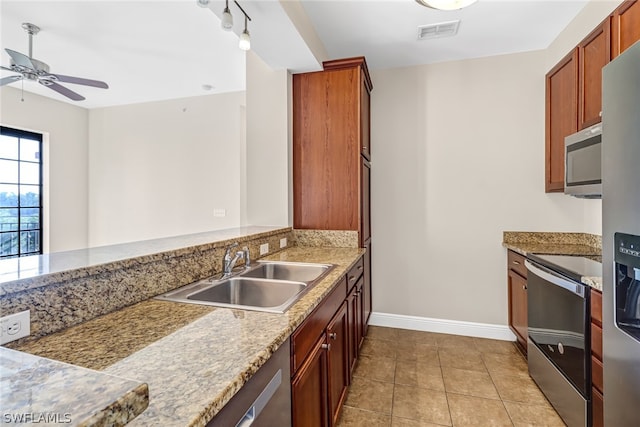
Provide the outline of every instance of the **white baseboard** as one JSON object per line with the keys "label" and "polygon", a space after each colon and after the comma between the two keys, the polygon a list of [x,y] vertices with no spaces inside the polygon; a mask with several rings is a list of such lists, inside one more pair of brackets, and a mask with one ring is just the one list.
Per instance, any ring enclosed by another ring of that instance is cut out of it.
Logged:
{"label": "white baseboard", "polygon": [[432,332],[478,337],[509,341],[514,341],[517,339],[507,325],[500,325],[470,322],[442,319],[420,317],[376,312],[372,312],[370,317],[369,324],[371,325]]}

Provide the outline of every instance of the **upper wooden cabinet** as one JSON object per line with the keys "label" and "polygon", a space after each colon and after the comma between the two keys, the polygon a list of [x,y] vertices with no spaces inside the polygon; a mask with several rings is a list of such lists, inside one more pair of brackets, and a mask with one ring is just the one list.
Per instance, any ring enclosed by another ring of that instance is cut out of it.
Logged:
{"label": "upper wooden cabinet", "polygon": [[611,61],[611,44],[610,40],[611,28],[611,18],[607,16],[607,19],[602,23],[583,40],[578,46],[579,70],[579,80],[578,129],[583,129],[601,121],[602,99],[602,68]]}
{"label": "upper wooden cabinet", "polygon": [[634,0],[623,2],[614,12],[612,16],[612,34],[611,38],[612,52],[612,58],[616,57],[640,39],[640,1]]}
{"label": "upper wooden cabinet", "polygon": [[323,71],[293,75],[293,173],[294,229],[352,230],[359,231],[360,246],[364,246],[369,236],[369,165],[361,159],[370,159],[370,92],[372,87],[365,59],[360,57],[325,62]]}
{"label": "upper wooden cabinet", "polygon": [[564,138],[577,131],[578,95],[578,48],[566,56],[551,70],[546,74],[546,114],[545,173],[545,192],[562,192],[564,188]]}

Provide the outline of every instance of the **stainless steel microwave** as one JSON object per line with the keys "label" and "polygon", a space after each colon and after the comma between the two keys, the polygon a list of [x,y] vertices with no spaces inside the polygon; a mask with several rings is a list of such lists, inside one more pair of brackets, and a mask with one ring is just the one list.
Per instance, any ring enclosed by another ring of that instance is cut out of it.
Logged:
{"label": "stainless steel microwave", "polygon": [[601,198],[602,192],[601,156],[602,132],[602,123],[597,124],[565,137],[565,175],[564,190],[565,194],[583,198]]}

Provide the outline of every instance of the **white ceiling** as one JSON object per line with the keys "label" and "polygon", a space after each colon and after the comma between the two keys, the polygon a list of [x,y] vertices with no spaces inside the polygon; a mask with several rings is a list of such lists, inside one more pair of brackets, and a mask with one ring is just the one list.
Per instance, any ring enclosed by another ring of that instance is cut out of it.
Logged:
{"label": "white ceiling", "polygon": [[[21,27],[22,22],[32,22],[43,29],[34,39],[34,57],[50,65],[51,72],[106,81],[110,86],[109,90],[65,84],[88,99],[73,104],[88,108],[159,100],[241,90],[245,89],[245,53],[237,48],[238,36],[243,27],[242,15],[231,0],[230,7],[234,16],[234,32],[221,31],[219,20],[224,4],[224,0],[210,0],[209,9],[197,7],[195,0],[89,1],[58,1],[0,0],[0,64],[9,66],[9,58],[3,48],[8,48],[27,54],[28,48],[27,35]],[[303,71],[319,68],[319,62],[300,34],[300,18],[294,24],[280,2],[298,2],[320,38],[330,59],[364,55],[371,69],[398,67],[532,50],[545,48],[584,6],[587,0],[482,0],[463,10],[446,12],[429,9],[409,0],[244,0],[240,3],[252,19],[248,27],[252,37],[252,50],[273,68]],[[462,19],[457,37],[417,41],[417,25]],[[33,82],[26,81],[23,89],[64,101],[64,97]],[[202,85],[210,85],[215,88],[206,92]],[[21,82],[10,84],[20,89]],[[2,77],[12,73],[0,71]]]}

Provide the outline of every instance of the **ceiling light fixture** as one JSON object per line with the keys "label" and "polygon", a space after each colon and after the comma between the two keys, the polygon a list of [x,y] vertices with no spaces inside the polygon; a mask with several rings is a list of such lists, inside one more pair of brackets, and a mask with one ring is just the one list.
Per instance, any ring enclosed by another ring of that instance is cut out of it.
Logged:
{"label": "ceiling light fixture", "polygon": [[242,12],[244,15],[244,29],[240,36],[239,41],[239,48],[245,51],[247,51],[251,49],[250,35],[247,27],[248,23],[251,19],[244,10],[238,3],[236,0],[234,2]]}
{"label": "ceiling light fixture", "polygon": [[414,0],[419,4],[426,7],[434,9],[443,10],[455,10],[464,8],[476,2],[478,0]]}
{"label": "ceiling light fixture", "polygon": [[207,8],[209,4],[210,0],[197,0],[198,7],[199,6],[203,8]]}
{"label": "ceiling light fixture", "polygon": [[231,31],[233,26],[233,18],[231,14],[230,10],[228,6],[228,0],[226,0],[226,4],[222,14],[221,25],[222,29],[226,31]]}

